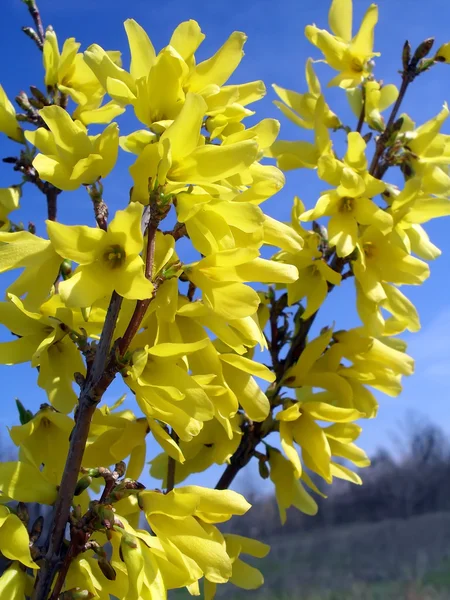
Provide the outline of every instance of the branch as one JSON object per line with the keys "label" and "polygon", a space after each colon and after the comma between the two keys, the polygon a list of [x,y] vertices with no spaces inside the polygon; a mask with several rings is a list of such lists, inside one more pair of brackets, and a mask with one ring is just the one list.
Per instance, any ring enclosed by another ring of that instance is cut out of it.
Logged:
{"label": "branch", "polygon": [[[175,484],[176,460],[170,456],[168,458],[167,479],[166,484],[167,494],[174,489]],[[177,444],[179,439],[178,436],[172,428],[171,434],[170,434],[172,438]]]}
{"label": "branch", "polygon": [[117,373],[117,368],[108,368],[110,349],[118,316],[122,302],[122,298],[115,291],[112,295],[100,340],[91,369],[82,387],[75,416],[76,423],[71,435],[69,450],[53,514],[52,525],[50,530],[47,549],[32,600],[47,600],[55,574],[60,564],[65,531],[79,474],[93,414],[98,403]]}
{"label": "branch", "polygon": [[357,125],[356,130],[360,134],[364,123],[365,116],[365,112],[366,96],[365,86],[363,84],[362,89],[362,103],[361,110],[359,118]]}
{"label": "branch", "polygon": [[57,221],[57,198],[60,191],[52,185],[48,185],[45,193],[47,201],[47,210],[48,220],[53,221]]}
{"label": "branch", "polygon": [[41,43],[40,49],[43,50],[43,45],[45,41],[45,33],[40,13],[35,0],[22,0],[27,6],[30,14],[34,22],[35,26],[37,30],[38,37]]}
{"label": "branch", "polygon": [[410,43],[406,41],[403,48],[403,62],[402,81],[399,94],[392,110],[384,132],[380,135],[376,143],[376,149],[370,166],[369,173],[375,177],[379,174],[380,160],[386,148],[386,144],[391,136],[393,127],[399,110],[409,86],[415,79],[419,75],[427,69],[420,68],[422,60],[429,53],[434,42],[434,38],[429,38],[420,44],[413,55],[412,59],[410,59]]}
{"label": "branch", "polygon": [[[156,292],[156,285],[153,294],[151,298],[137,301],[135,309],[123,337],[119,340],[118,349],[120,356],[123,356],[127,350],[132,340],[138,331],[140,327],[148,307],[155,296]],[[157,227],[157,222],[151,215],[148,227],[147,246],[145,275],[151,282],[153,278],[153,273],[155,250]]]}

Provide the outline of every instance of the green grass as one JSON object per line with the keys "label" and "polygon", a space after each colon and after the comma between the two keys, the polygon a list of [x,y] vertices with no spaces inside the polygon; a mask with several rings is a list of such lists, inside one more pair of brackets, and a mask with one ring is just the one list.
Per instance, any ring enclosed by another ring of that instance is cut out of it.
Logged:
{"label": "green grass", "polygon": [[[266,584],[259,590],[244,592],[231,585],[219,586],[218,599],[237,600],[450,600],[450,513],[437,513],[405,520],[392,520],[369,524],[355,524],[302,534],[287,534],[273,539],[263,540],[271,545],[271,551],[266,559],[251,562],[263,572]],[[190,597],[180,590],[170,595],[171,600],[183,600]]]}

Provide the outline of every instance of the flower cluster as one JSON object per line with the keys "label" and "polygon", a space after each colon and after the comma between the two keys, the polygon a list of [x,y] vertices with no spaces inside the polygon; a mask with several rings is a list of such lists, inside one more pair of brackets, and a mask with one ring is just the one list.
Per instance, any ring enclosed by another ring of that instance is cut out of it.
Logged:
{"label": "flower cluster", "polygon": [[[227,490],[237,472],[255,457],[262,477],[272,480],[283,524],[290,505],[311,516],[317,512],[318,477],[329,485],[336,478],[361,485],[359,469],[371,462],[355,443],[361,432],[360,420],[377,416],[376,390],[394,397],[401,392],[401,378],[412,374],[415,366],[398,334],[420,329],[418,313],[399,286],[420,284],[430,275],[427,262],[440,254],[421,225],[432,219],[450,214],[449,137],[440,132],[449,111],[446,105],[434,119],[417,126],[407,114],[397,115],[407,88],[414,79],[440,62],[450,62],[447,43],[431,59],[429,39],[413,53],[405,46],[401,89],[376,79],[374,72],[374,31],[379,9],[371,4],[356,35],[352,37],[352,0],[332,0],[329,16],[330,32],[310,25],[304,33],[337,75],[329,82],[342,88],[359,122],[353,131],[329,107],[311,57],[306,64],[307,93],[275,87],[277,108],[295,125],[312,131],[313,141],[278,141],[279,121],[268,117],[248,127],[245,118],[256,113],[249,107],[267,93],[263,82],[227,83],[241,62],[246,35],[234,31],[212,57],[199,63],[195,56],[205,37],[195,20],[179,24],[165,48],[157,52],[145,30],[134,19],[124,22],[132,62],[124,67],[119,53],[94,44],[82,51],[73,37],[60,46],[53,27],[44,32],[34,0],[28,2],[39,31],[29,34],[43,51],[45,93],[32,85],[32,99],[22,92],[17,101],[25,113],[18,115],[0,86],[0,130],[21,147],[20,157],[7,159],[22,176],[22,182],[0,190],[0,273],[13,272],[0,307],[0,322],[11,336],[0,344],[0,364],[30,363],[48,400],[35,414],[18,402],[21,425],[10,428],[11,439],[18,448],[18,460],[0,463],[0,552],[13,562],[0,578],[0,593],[13,598],[78,598],[165,599],[168,590],[186,587],[191,594],[214,598],[217,585],[229,582],[248,590],[263,584],[262,573],[242,560],[241,555],[264,558],[269,548],[259,541],[220,532],[220,524],[247,512],[250,506],[240,494]],[[264,213],[261,205],[283,188],[286,171],[299,168],[314,169],[324,189],[310,209],[295,197],[290,223],[283,223]],[[328,324],[316,335],[310,332],[317,314],[332,289],[350,278],[356,289],[356,309],[362,324],[347,331]],[[36,185],[47,199],[48,217],[44,227],[15,225],[8,215],[19,206],[24,184]],[[120,150],[131,154],[128,201],[109,217],[103,186],[113,185]],[[92,206],[92,223],[66,225],[57,221],[57,199],[62,192],[78,190],[82,201]],[[30,502],[56,506],[48,541],[39,545],[40,519],[29,527],[26,506]],[[216,490],[182,483],[214,464],[226,466]],[[125,395],[112,408],[100,402],[115,377],[120,378],[133,399],[133,409],[123,405]],[[150,462],[150,475],[161,483],[161,489],[146,489],[140,480],[147,462],[147,436],[152,436],[161,450]],[[135,131],[120,133],[115,118],[131,109],[139,123]],[[332,135],[338,129],[346,134],[346,150],[340,153]],[[388,180],[395,167],[405,178],[401,188]]]}

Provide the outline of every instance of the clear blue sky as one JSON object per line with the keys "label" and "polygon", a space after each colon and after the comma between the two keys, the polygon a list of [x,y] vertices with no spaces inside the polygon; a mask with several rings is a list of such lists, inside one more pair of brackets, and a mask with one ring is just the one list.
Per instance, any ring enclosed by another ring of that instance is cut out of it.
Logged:
{"label": "clear blue sky", "polygon": [[[61,43],[68,37],[75,37],[85,48],[96,41],[106,49],[120,49],[124,55],[124,65],[128,65],[128,52],[123,25],[124,19],[132,17],[146,28],[157,50],[166,45],[175,26],[181,21],[192,18],[197,20],[207,37],[198,53],[202,59],[210,56],[235,29],[248,34],[244,60],[232,79],[235,83],[263,79],[268,87],[267,98],[254,105],[258,118],[273,117],[281,119],[281,139],[300,139],[302,131],[289,124],[271,103],[275,96],[270,87],[271,82],[300,91],[305,91],[304,64],[309,55],[318,59],[318,53],[306,40],[303,33],[305,25],[315,22],[318,26],[327,27],[328,0],[288,0],[280,3],[269,0],[228,0],[224,2],[200,0],[166,0],[162,2],[143,0],[40,0],[40,5],[45,24],[53,24]],[[370,454],[380,445],[389,444],[393,433],[412,411],[437,422],[450,434],[450,303],[449,298],[450,250],[449,221],[441,220],[426,227],[433,242],[443,250],[443,256],[431,265],[432,276],[421,288],[410,288],[407,293],[419,309],[423,329],[411,341],[409,349],[416,361],[416,374],[405,382],[404,391],[400,399],[382,398],[378,419],[365,423],[360,443]],[[436,47],[449,39],[450,5],[449,0],[379,0],[380,19],[376,32],[375,49],[383,54],[377,61],[376,73],[386,82],[399,83],[401,49],[405,38],[409,39],[413,47],[429,36],[436,36]],[[22,0],[2,0],[2,18],[0,24],[0,81],[11,98],[31,84],[43,87],[41,55],[20,30],[21,26],[31,24]],[[408,93],[405,108],[417,122],[423,122],[437,113],[445,100],[450,100],[450,66],[439,65],[418,80]],[[12,367],[0,366],[2,397],[1,424],[9,426],[17,421],[13,401],[16,396],[34,410],[46,397],[35,385],[36,377],[29,365]],[[303,171],[289,172],[285,189],[264,205],[265,211],[281,220],[288,219],[293,195],[298,194],[310,208],[324,187],[313,172]],[[333,311],[325,308],[319,321],[320,327],[334,320],[339,328],[356,324],[351,280],[346,289],[333,291]],[[60,220],[67,223],[86,222],[91,218],[90,206],[83,191],[62,195],[59,204]],[[112,210],[125,206],[130,188],[126,159],[122,159],[122,168],[106,181],[106,198]],[[25,189],[19,220],[33,220],[42,235],[45,209],[42,196],[30,187]],[[352,122],[343,91],[332,89],[326,92],[329,103],[334,111]],[[7,186],[17,181],[9,166],[0,164],[0,186]],[[370,4],[369,0],[354,0],[355,9],[354,28],[359,25],[362,14]],[[0,157],[14,153],[15,144],[1,139]],[[120,121],[122,133],[132,132],[134,121],[127,117]],[[332,77],[332,70],[320,65],[318,71],[324,83]],[[108,400],[116,398],[122,388],[118,386],[108,392]],[[202,483],[213,483],[219,470],[215,469],[211,479],[201,478]],[[3,290],[9,277],[4,277],[1,284]],[[8,437],[5,429],[0,438]]]}

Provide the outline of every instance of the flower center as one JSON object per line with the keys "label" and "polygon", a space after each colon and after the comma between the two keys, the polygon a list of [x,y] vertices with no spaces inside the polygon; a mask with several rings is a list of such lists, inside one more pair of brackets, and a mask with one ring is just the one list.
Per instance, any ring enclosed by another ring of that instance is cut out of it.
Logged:
{"label": "flower center", "polygon": [[353,211],[354,207],[354,199],[349,197],[343,197],[341,203],[340,208],[340,212],[348,213]]}
{"label": "flower center", "polygon": [[363,248],[364,253],[367,258],[371,258],[375,256],[376,252],[376,248],[374,244],[371,242],[368,242],[364,243]]}
{"label": "flower center", "polygon": [[126,258],[126,252],[121,246],[117,245],[112,245],[106,249],[103,255],[103,259],[107,264],[110,269],[116,269],[121,267]]}
{"label": "flower center", "polygon": [[354,57],[353,56],[350,63],[353,71],[359,73],[363,72],[364,68],[363,64],[361,62],[358,58]]}

